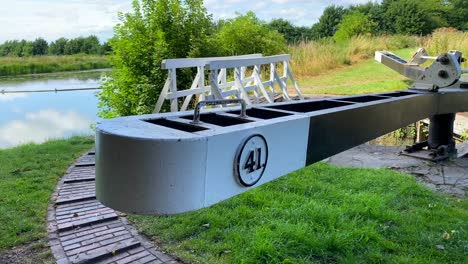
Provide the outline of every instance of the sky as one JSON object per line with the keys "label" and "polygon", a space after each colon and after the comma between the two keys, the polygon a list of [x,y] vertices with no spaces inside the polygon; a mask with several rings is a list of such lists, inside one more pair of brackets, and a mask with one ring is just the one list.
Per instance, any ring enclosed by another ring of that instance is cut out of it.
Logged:
{"label": "sky", "polygon": [[[113,27],[118,21],[117,12],[131,12],[131,0],[0,0],[0,44],[7,40],[20,39],[33,40],[39,36],[51,42],[61,37],[72,38],[82,36],[97,35],[102,42],[113,35]],[[205,0],[204,4],[208,11],[216,19],[232,18],[238,13],[244,13],[250,10],[254,11],[259,18],[267,22],[274,18],[283,18],[290,21],[295,25],[310,26],[317,22],[324,9],[331,4],[347,6],[351,4],[366,3],[370,0],[319,0],[315,1],[293,0],[265,0],[261,1],[241,0]]]}

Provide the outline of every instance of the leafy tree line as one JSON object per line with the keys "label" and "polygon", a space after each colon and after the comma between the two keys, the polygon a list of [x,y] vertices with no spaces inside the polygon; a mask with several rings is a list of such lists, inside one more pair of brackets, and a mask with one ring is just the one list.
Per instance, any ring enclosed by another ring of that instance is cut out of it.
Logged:
{"label": "leafy tree line", "polygon": [[341,6],[331,5],[325,9],[318,22],[310,27],[301,27],[295,26],[288,21],[281,19],[275,19],[270,22],[269,26],[284,35],[285,39],[291,44],[306,40],[315,40],[328,37],[334,37],[335,40],[339,41],[347,39],[355,35],[364,34],[371,34],[375,35],[386,34],[424,35],[429,34],[435,29],[441,27],[452,27],[461,30],[468,30],[468,0],[384,0],[380,3],[376,2],[369,2],[365,4],[355,5],[345,8]]}
{"label": "leafy tree line", "polygon": [[0,45],[0,56],[26,57],[30,56],[53,55],[69,55],[81,53],[99,55],[108,53],[111,49],[107,42],[103,44],[101,44],[96,36],[92,35],[87,37],[80,37],[71,39],[61,38],[58,39],[49,43],[42,38],[38,38],[34,41],[18,40],[7,41]]}

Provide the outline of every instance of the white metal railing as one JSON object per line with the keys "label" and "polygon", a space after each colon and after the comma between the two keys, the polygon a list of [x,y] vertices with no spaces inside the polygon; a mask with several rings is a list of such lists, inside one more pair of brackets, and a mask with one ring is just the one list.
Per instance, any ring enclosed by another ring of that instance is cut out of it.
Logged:
{"label": "white metal railing", "polygon": [[[172,59],[167,59],[162,61],[162,69],[168,69],[168,76],[159,97],[154,110],[154,113],[159,113],[165,100],[170,100],[170,108],[171,112],[179,112],[178,99],[179,98],[185,97],[184,101],[179,111],[183,111],[187,110],[187,108],[194,95],[199,95],[198,101],[202,101],[206,99],[206,94],[211,92],[211,88],[209,85],[205,85],[205,66],[212,60],[242,58],[257,58],[262,57],[262,54],[252,54],[243,56],[221,57],[192,58]],[[197,73],[189,89],[180,87],[177,86],[176,70],[182,68],[197,68]],[[226,75],[226,71],[220,71],[218,78],[220,84],[225,84],[227,79]]]}
{"label": "white metal railing", "polygon": [[[170,100],[170,112],[186,111],[194,95],[199,97],[197,99],[198,102],[210,99],[222,99],[235,97],[244,99],[248,104],[252,104],[251,96],[258,103],[261,96],[265,97],[268,102],[273,102],[273,97],[275,85],[279,86],[283,95],[286,100],[291,100],[287,90],[287,83],[290,79],[300,99],[304,98],[295,80],[289,67],[290,55],[283,55],[264,57],[260,54],[252,54],[240,56],[200,58],[172,59],[163,60],[161,68],[169,70],[167,79],[155,106],[154,113],[159,113],[165,100]],[[178,87],[176,71],[182,68],[194,68],[197,67],[197,73],[189,89]],[[262,75],[261,68],[263,64],[270,68],[270,75],[267,81],[262,80]],[[234,69],[234,80],[227,82],[227,76],[228,69]],[[275,66],[279,63],[283,63],[283,75],[280,77]],[[209,70],[209,85],[205,85],[205,70]],[[252,68],[252,72],[250,76],[245,76],[248,67]],[[184,98],[182,105],[179,110],[179,98]]]}
{"label": "white metal railing", "polygon": [[[300,99],[304,99],[303,95],[300,90],[289,66],[290,54],[279,55],[259,58],[242,58],[226,60],[212,60],[207,67],[210,72],[210,83],[213,97],[217,99],[225,98],[232,95],[245,100],[247,104],[253,104],[252,97],[257,104],[261,95],[270,103],[274,102],[275,87],[278,86],[285,100],[291,100],[287,88],[288,79],[291,81]],[[234,85],[230,87],[225,87],[219,84],[214,80],[219,71],[228,69],[234,69]],[[263,80],[261,69],[264,64],[271,69],[268,80]],[[283,71],[282,76],[278,75],[277,66],[278,62],[283,64]],[[246,78],[245,74],[247,66],[253,68],[251,75]],[[254,93],[249,95],[249,92]]]}

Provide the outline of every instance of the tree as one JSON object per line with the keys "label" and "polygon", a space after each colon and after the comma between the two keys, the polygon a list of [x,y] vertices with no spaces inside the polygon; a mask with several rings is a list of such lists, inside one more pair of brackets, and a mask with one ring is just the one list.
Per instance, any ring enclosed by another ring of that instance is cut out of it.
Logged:
{"label": "tree", "polygon": [[112,49],[108,42],[104,42],[101,46],[100,49],[99,54],[104,55],[110,54],[112,51]]}
{"label": "tree", "polygon": [[65,48],[68,42],[68,39],[62,37],[53,42],[49,45],[49,54],[56,55],[65,55]]}
{"label": "tree", "polygon": [[84,43],[84,39],[83,37],[79,37],[77,38],[71,39],[65,44],[64,53],[64,54],[68,55],[77,54],[81,52],[82,52],[82,48]]}
{"label": "tree", "polygon": [[224,55],[241,55],[246,54],[261,53],[264,55],[270,55],[277,54],[284,51],[286,43],[284,37],[275,30],[270,29],[265,22],[259,20],[251,10],[244,15],[239,15],[232,19],[227,20],[218,33],[216,37],[218,43]]}
{"label": "tree", "polygon": [[48,52],[48,45],[47,41],[42,38],[37,38],[32,44],[32,54],[35,55],[46,55]]}
{"label": "tree", "polygon": [[89,54],[99,54],[100,49],[100,45],[99,40],[94,34],[83,39],[82,45],[80,49],[81,54],[82,53]]}
{"label": "tree", "polygon": [[344,7],[340,6],[331,5],[326,8],[323,13],[319,19],[318,23],[314,24],[312,27],[312,34],[315,39],[333,36],[337,30],[338,25],[341,21],[343,17],[346,13],[346,9]]}
{"label": "tree", "polygon": [[449,25],[456,28],[460,30],[468,30],[468,0],[448,0],[449,4],[447,12]]}
{"label": "tree", "polygon": [[33,54],[33,43],[30,41],[22,40],[21,43],[22,46],[21,51],[21,55],[19,56],[23,57],[32,56]]}
{"label": "tree", "polygon": [[362,34],[371,33],[373,32],[375,27],[376,27],[376,23],[368,18],[366,15],[358,11],[353,12],[348,14],[344,16],[342,22],[338,26],[339,30],[335,34],[333,37],[335,41],[340,42],[345,41],[349,39],[354,36]]}
{"label": "tree", "polygon": [[406,34],[429,34],[435,29],[446,25],[445,14],[446,9],[440,0],[426,0],[422,1],[402,0],[388,0],[382,2],[382,5],[386,7],[386,11],[384,14],[384,19],[389,33]]}
{"label": "tree", "polygon": [[299,27],[295,26],[290,22],[284,19],[280,18],[278,19],[274,19],[267,25],[272,29],[278,31],[279,33],[283,35],[288,44],[295,44],[301,41],[306,41],[311,39],[312,37],[311,33],[311,29],[306,27]]}
{"label": "tree", "polygon": [[387,29],[387,25],[385,24],[384,17],[385,10],[386,10],[383,5],[376,2],[368,2],[368,3],[350,6],[348,10],[351,12],[357,11],[362,13],[366,15],[367,16],[369,20],[374,21],[376,24],[374,28],[374,33],[384,33]]}
{"label": "tree", "polygon": [[[152,112],[159,94],[164,84],[167,73],[161,69],[162,59],[171,58],[197,57],[210,55],[213,46],[209,43],[208,38],[211,33],[211,21],[201,0],[134,0],[133,5],[133,12],[118,15],[120,22],[114,29],[114,36],[109,41],[112,48],[111,63],[115,70],[104,83],[99,97],[100,116],[109,117],[120,115],[143,114]],[[178,79],[184,80],[184,72],[178,72]]]}

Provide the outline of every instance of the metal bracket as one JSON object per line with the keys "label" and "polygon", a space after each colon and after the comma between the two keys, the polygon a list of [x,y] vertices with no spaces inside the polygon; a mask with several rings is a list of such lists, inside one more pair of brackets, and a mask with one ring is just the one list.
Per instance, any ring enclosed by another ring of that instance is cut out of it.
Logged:
{"label": "metal bracket", "polygon": [[[423,90],[436,91],[440,88],[444,88],[448,87],[453,88],[460,88],[463,81],[461,81],[461,75],[468,72],[468,69],[461,69],[461,64],[464,60],[461,52],[454,50],[443,53],[436,57],[428,56],[426,49],[419,49],[408,62],[406,60],[388,51],[377,51],[375,54],[375,59],[385,65],[405,76],[415,81],[415,83],[412,88]],[[421,66],[428,60],[434,60],[434,62],[428,67]]]}
{"label": "metal bracket", "polygon": [[239,117],[243,118],[247,118],[246,111],[246,103],[244,99],[221,99],[217,100],[209,100],[198,102],[195,108],[194,113],[193,121],[190,123],[195,124],[201,123],[200,122],[200,113],[201,107],[211,105],[221,105],[232,104],[236,103],[241,104],[241,111]]}

